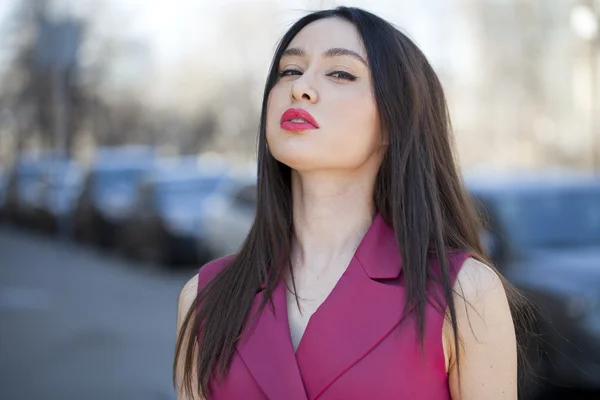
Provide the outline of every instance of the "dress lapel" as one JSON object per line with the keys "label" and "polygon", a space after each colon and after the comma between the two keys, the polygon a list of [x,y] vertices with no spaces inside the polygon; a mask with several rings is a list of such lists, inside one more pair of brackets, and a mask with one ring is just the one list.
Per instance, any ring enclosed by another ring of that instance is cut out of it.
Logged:
{"label": "dress lapel", "polygon": [[378,214],[360,244],[348,267],[328,297],[311,318],[296,352],[296,356],[309,399],[316,399],[339,377],[348,369],[368,353],[398,325],[401,320],[405,299],[404,287],[400,278],[401,260],[393,231]]}
{"label": "dress lapel", "polygon": [[[285,283],[279,283],[272,295],[274,310],[268,302],[255,320],[250,319],[251,324],[245,332],[237,346],[237,350],[246,366],[258,384],[269,399],[308,400],[293,350],[287,317],[285,290]],[[259,292],[255,298],[250,316],[255,316],[263,297],[263,293]]]}

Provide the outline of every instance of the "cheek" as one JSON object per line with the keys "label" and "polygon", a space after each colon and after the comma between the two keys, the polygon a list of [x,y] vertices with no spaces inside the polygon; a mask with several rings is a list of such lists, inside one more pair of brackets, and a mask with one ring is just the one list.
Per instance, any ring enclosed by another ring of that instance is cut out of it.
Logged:
{"label": "cheek", "polygon": [[[290,103],[290,88],[285,86],[281,84],[276,84],[271,90],[268,97],[267,106],[267,111],[275,111],[275,114],[279,111],[283,112],[282,106],[283,107]],[[280,114],[276,115],[274,115],[275,118],[279,118]],[[273,113],[269,115],[273,116]]]}
{"label": "cheek", "polygon": [[367,152],[373,151],[381,141],[379,130],[378,115],[374,100],[370,92],[364,92],[360,94],[346,99],[337,103],[335,128],[338,143],[343,143],[347,141],[347,145],[359,146]]}

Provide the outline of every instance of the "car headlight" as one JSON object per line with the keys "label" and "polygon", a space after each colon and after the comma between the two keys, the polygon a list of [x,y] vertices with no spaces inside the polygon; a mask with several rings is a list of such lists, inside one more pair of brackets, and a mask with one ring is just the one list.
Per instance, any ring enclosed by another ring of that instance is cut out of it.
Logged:
{"label": "car headlight", "polygon": [[128,215],[132,205],[131,203],[131,199],[126,196],[120,195],[113,195],[111,196],[106,196],[101,203],[101,210],[107,217],[115,219],[120,219]]}
{"label": "car headlight", "polygon": [[106,207],[104,208],[103,209],[103,213],[108,217],[114,219],[121,219],[127,216],[129,211],[129,207]]}
{"label": "car headlight", "polygon": [[167,219],[166,224],[169,230],[178,233],[187,233],[194,232],[196,228],[196,220],[193,216],[185,215],[179,215],[175,216],[169,216]]}

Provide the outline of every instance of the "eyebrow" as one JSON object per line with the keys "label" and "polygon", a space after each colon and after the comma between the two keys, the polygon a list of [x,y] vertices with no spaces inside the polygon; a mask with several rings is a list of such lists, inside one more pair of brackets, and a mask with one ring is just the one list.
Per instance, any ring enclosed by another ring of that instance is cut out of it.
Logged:
{"label": "eyebrow", "polygon": [[[330,58],[340,56],[349,56],[355,58],[368,67],[368,64],[364,58],[356,52],[345,48],[330,48],[322,54],[323,57]],[[300,48],[290,48],[283,51],[282,57],[287,56],[293,56],[302,57],[306,55],[305,51]]]}

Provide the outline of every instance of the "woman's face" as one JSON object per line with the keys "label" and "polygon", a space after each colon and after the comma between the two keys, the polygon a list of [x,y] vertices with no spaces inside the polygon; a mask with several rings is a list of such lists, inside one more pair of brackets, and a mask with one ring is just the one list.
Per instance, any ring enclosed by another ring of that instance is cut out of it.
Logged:
{"label": "woman's face", "polygon": [[[337,18],[329,18],[312,22],[301,30],[290,43],[279,63],[280,78],[271,91],[268,98],[266,135],[270,152],[279,161],[298,171],[331,170],[355,170],[368,162],[379,167],[382,152],[378,151],[383,144],[372,86],[370,70],[366,63],[367,56],[358,32],[352,24]],[[296,118],[310,119],[311,115],[314,120],[308,124]],[[302,111],[307,111],[310,116],[304,115]],[[289,108],[297,111],[286,112]]]}

